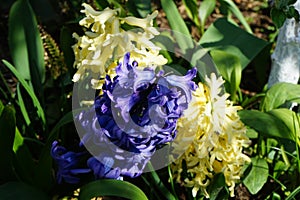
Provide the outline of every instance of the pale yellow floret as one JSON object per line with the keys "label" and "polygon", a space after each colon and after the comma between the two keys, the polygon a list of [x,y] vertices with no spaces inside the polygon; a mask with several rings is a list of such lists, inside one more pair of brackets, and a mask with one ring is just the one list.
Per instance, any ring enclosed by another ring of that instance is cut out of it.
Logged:
{"label": "pale yellow floret", "polygon": [[[78,23],[88,29],[82,37],[75,33],[72,36],[78,41],[73,47],[75,58],[74,66],[78,69],[72,80],[76,82],[83,78],[86,73],[91,73],[93,78],[92,83],[94,88],[100,88],[102,82],[97,80],[103,79],[107,74],[111,75],[115,74],[114,70],[118,61],[122,61],[123,57],[127,52],[131,52],[131,60],[137,61],[141,67],[152,65],[154,66],[167,64],[167,60],[161,55],[159,55],[160,48],[150,41],[152,39],[160,33],[153,27],[153,19],[157,16],[158,12],[156,11],[142,19],[134,17],[129,17],[123,18],[119,17],[119,9],[114,10],[107,8],[102,11],[95,11],[90,5],[83,3],[84,8],[81,12],[87,15]],[[122,29],[120,25],[125,23],[131,25],[140,29],[126,30]]]}
{"label": "pale yellow floret", "polygon": [[[231,196],[234,196],[234,189],[235,185],[240,179],[242,171],[242,167],[247,163],[251,161],[249,157],[242,153],[242,149],[250,144],[250,140],[246,135],[246,128],[239,118],[237,112],[241,107],[233,105],[231,101],[227,100],[228,94],[222,94],[222,86],[224,82],[221,77],[217,78],[215,74],[211,74],[210,78],[206,78],[206,84],[199,83],[199,87],[193,94],[193,98],[183,116],[178,120],[177,136],[173,144],[174,150],[178,154],[184,150],[186,151],[173,163],[172,168],[177,182],[184,184],[187,187],[192,187],[192,194],[195,197],[200,189],[206,197],[210,197],[206,189],[216,173],[223,173],[225,177],[225,181],[229,188]],[[186,178],[183,181],[182,172],[182,161],[185,161],[187,168],[187,172],[191,174],[194,178],[190,179]],[[182,140],[187,137],[189,140]]]}

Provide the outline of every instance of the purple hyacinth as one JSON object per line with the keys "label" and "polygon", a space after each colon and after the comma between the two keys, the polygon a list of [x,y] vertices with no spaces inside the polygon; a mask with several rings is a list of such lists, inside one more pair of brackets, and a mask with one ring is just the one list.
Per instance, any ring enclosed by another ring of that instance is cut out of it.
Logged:
{"label": "purple hyacinth", "polygon": [[[121,175],[135,177],[141,174],[146,164],[150,159],[154,152],[163,145],[173,140],[176,135],[176,124],[178,119],[187,107],[191,97],[191,91],[196,89],[196,85],[192,80],[196,74],[196,68],[189,70],[185,76],[169,75],[165,75],[163,70],[156,73],[152,68],[139,69],[137,61],[130,64],[130,55],[128,52],[124,57],[124,62],[119,64],[116,69],[117,76],[113,80],[107,75],[106,81],[102,89],[104,94],[95,98],[95,110],[102,134],[106,135],[104,136],[113,144],[106,148],[115,153],[114,160],[121,164],[116,166],[121,167]],[[95,140],[94,136],[94,146],[99,139]],[[103,135],[100,138],[103,140]]]}
{"label": "purple hyacinth", "polygon": [[75,153],[67,150],[63,147],[57,146],[57,142],[54,142],[52,148],[52,156],[56,161],[58,165],[58,170],[57,177],[60,183],[63,178],[66,182],[75,183],[79,181],[78,174],[92,172],[96,179],[108,178],[113,179],[122,179],[123,176],[132,177],[136,177],[140,175],[151,158],[156,151],[175,138],[176,134],[176,124],[178,119],[186,108],[191,99],[191,92],[196,89],[196,85],[192,80],[196,74],[196,68],[189,70],[185,76],[180,76],[172,74],[165,74],[163,70],[156,72],[151,68],[139,68],[137,62],[130,63],[130,55],[128,52],[124,57],[124,61],[117,66],[116,71],[116,76],[112,79],[107,75],[102,90],[103,94],[95,98],[94,106],[91,109],[83,111],[75,118],[75,124],[80,124],[81,140],[79,147],[85,146],[89,152],[85,152],[85,167],[79,168],[78,164],[79,158],[83,156],[83,153]]}
{"label": "purple hyacinth", "polygon": [[91,171],[89,168],[78,168],[79,166],[79,161],[81,157],[86,153],[84,152],[76,153],[71,151],[67,151],[67,149],[61,146],[59,146],[57,141],[52,142],[51,155],[56,162],[58,167],[57,178],[57,182],[61,184],[63,180],[68,183],[74,184],[79,182],[80,180],[78,177],[79,174],[83,174],[88,173]]}

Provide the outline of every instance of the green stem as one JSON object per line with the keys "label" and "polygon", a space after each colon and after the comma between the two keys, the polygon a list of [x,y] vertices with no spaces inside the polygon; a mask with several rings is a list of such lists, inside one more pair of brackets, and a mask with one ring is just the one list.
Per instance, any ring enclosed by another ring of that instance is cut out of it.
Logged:
{"label": "green stem", "polygon": [[168,165],[168,171],[171,187],[172,191],[176,199],[179,199],[176,193],[175,186],[174,188],[174,183],[172,173],[170,165]]}
{"label": "green stem", "polygon": [[151,171],[152,178],[155,184],[155,187],[160,191],[162,195],[164,195],[165,198],[169,200],[177,200],[171,192],[170,194],[170,192],[163,183],[160,179],[158,175],[150,162],[149,163],[148,161],[147,166],[149,170],[150,171]]}

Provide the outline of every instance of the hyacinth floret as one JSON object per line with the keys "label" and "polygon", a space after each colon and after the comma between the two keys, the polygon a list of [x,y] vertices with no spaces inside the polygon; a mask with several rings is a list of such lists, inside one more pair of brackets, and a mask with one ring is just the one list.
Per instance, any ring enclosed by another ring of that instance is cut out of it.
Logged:
{"label": "hyacinth floret", "polygon": [[196,74],[196,68],[191,68],[184,77],[170,73],[166,73],[162,70],[156,72],[155,68],[149,67],[139,68],[136,61],[130,62],[130,53],[126,53],[123,60],[116,68],[116,74],[113,78],[107,75],[103,85],[101,95],[96,96],[93,107],[80,113],[75,119],[75,123],[80,125],[81,138],[80,147],[86,147],[90,156],[86,162],[86,167],[93,172],[96,179],[107,178],[120,179],[124,176],[131,177],[136,177],[140,175],[153,154],[159,149],[169,142],[173,141],[177,133],[176,128],[178,120],[182,115],[192,97],[191,92],[197,88],[196,84],[192,81]]}
{"label": "hyacinth floret", "polygon": [[[215,74],[211,74],[210,78],[206,77],[206,84],[199,83],[197,90],[192,93],[193,98],[188,107],[184,112],[183,118],[179,118],[177,130],[178,132],[177,137],[173,143],[174,150],[173,155],[179,154],[185,149],[185,154],[180,154],[178,158],[172,166],[173,173],[177,181],[187,187],[192,187],[192,193],[195,198],[200,189],[208,199],[209,195],[206,189],[215,175],[223,172],[227,186],[229,186],[230,196],[234,196],[234,190],[235,184],[239,181],[242,174],[243,166],[251,161],[249,157],[243,153],[243,148],[249,146],[250,141],[246,134],[246,128],[236,112],[242,108],[238,106],[233,106],[233,102],[227,99],[229,95],[226,93],[222,94],[221,88],[224,83],[222,77],[217,78]],[[188,177],[183,174],[189,174]]]}
{"label": "hyacinth floret", "polygon": [[79,182],[80,180],[77,176],[78,174],[82,174],[89,173],[91,170],[88,168],[78,168],[79,166],[79,161],[81,157],[85,154],[84,152],[74,153],[76,152],[69,151],[65,148],[61,146],[59,146],[57,141],[54,141],[51,148],[51,154],[52,158],[56,161],[58,167],[57,178],[56,176],[57,180],[58,183],[62,183],[63,180],[68,183],[74,184]]}

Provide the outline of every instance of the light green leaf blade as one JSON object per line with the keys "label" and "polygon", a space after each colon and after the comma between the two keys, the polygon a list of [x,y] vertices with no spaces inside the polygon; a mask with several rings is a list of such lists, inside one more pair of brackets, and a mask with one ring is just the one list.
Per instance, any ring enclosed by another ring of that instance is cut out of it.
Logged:
{"label": "light green leaf blade", "polygon": [[290,83],[278,83],[274,85],[267,91],[267,92],[263,101],[261,109],[265,111],[268,111],[277,108],[286,102],[293,102],[300,103],[300,85],[298,85]]}
{"label": "light green leaf blade", "polygon": [[231,23],[225,18],[218,18],[205,32],[205,33],[200,40],[199,44],[203,47],[209,49],[216,49],[225,51],[238,57],[241,63],[242,69],[244,69],[255,57],[260,52],[268,45],[268,42],[258,38],[248,33],[244,30],[236,26]]}
{"label": "light green leaf blade", "polygon": [[228,10],[229,10],[234,14],[244,27],[245,28],[247,32],[252,34],[253,33],[251,29],[251,28],[247,22],[245,18],[239,9],[232,0],[220,0],[223,2],[227,5]]}
{"label": "light green leaf blade", "polygon": [[224,51],[216,50],[211,50],[211,55],[219,71],[222,76],[229,84],[230,87],[228,92],[230,93],[231,97],[231,98],[234,102],[236,99],[236,94],[239,87],[241,81],[242,69],[239,58],[232,54],[228,53]]}
{"label": "light green leaf blade", "polygon": [[268,177],[269,170],[267,162],[264,159],[255,157],[251,159],[252,163],[252,167],[250,172],[244,180],[243,182],[245,186],[246,186],[250,193],[254,195],[258,193],[267,181]]}
{"label": "light green leaf blade", "polygon": [[163,9],[166,14],[167,18],[172,30],[174,31],[174,35],[179,46],[183,53],[184,54],[186,53],[188,49],[192,49],[194,46],[192,38],[188,29],[176,6],[176,5],[173,0],[161,0],[161,4]]}
{"label": "light green leaf blade", "polygon": [[108,179],[102,179],[104,180],[100,180],[92,182],[91,182],[82,187],[80,190],[79,200],[83,200],[90,199],[94,197],[108,196],[112,196],[123,197],[128,199],[143,200],[147,200],[147,198],[145,194],[136,186],[128,182],[124,181]]}
{"label": "light green leaf blade", "polygon": [[261,112],[256,110],[243,110],[238,112],[238,113],[240,117],[241,121],[261,134],[268,137],[275,137],[293,140],[294,138],[289,129],[286,125],[284,125],[286,124],[276,117],[268,113]]}
{"label": "light green leaf blade", "polygon": [[37,109],[38,116],[40,117],[44,125],[46,124],[46,121],[44,111],[39,101],[31,87],[30,87],[26,81],[22,76],[10,63],[5,60],[2,60],[2,61],[16,77],[21,84],[23,86],[30,96],[32,100],[34,105]]}
{"label": "light green leaf blade", "polygon": [[17,93],[18,101],[20,108],[22,114],[26,124],[28,126],[30,125],[31,121],[30,119],[25,105],[23,99],[21,92],[19,82],[17,85]]}
{"label": "light green leaf blade", "polygon": [[204,29],[205,23],[207,19],[211,14],[214,10],[216,5],[216,0],[205,0],[201,2],[198,13],[199,13],[199,15],[201,26],[202,33],[204,33]]}
{"label": "light green leaf blade", "polygon": [[270,114],[280,120],[287,126],[289,130],[291,135],[294,139],[295,140],[298,134],[298,138],[300,135],[300,125],[297,119],[296,113],[291,110],[284,108],[280,108],[278,109],[274,109],[268,112]]}
{"label": "light green leaf blade", "polygon": [[199,27],[200,25],[199,19],[198,16],[198,8],[197,1],[195,0],[184,0],[182,1],[185,6],[188,17],[195,23],[195,25]]}

